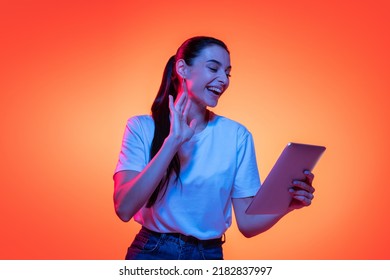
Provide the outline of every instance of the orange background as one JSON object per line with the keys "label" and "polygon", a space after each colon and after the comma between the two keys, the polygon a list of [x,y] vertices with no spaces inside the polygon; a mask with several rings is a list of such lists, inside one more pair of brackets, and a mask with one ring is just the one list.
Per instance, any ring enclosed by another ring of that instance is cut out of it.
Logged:
{"label": "orange background", "polygon": [[224,247],[226,259],[390,259],[389,184],[387,180],[389,153],[389,48],[390,6],[388,0],[346,1],[228,1],[155,1],[151,0],[111,1],[26,1],[3,1],[0,5],[0,50],[1,130],[0,259],[123,259],[127,247],[139,227],[135,222],[123,223],[115,216],[112,200],[113,185],[112,176],[116,164],[126,120],[132,115],[148,113],[159,85],[165,63],[182,41],[193,35],[211,35],[224,40],[230,48],[233,68],[230,88],[214,111],[243,123],[254,135],[260,173],[263,180],[288,141],[326,145],[327,150],[315,170],[316,199],[311,207],[292,213],[267,232],[251,239],[242,238],[234,225],[227,231],[227,242]]}

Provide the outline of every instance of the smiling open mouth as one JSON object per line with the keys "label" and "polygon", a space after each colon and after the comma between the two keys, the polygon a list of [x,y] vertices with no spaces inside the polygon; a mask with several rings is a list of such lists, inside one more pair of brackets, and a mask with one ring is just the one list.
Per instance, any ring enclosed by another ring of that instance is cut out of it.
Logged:
{"label": "smiling open mouth", "polygon": [[222,93],[222,89],[217,87],[207,87],[208,90],[214,94],[218,96],[220,96]]}

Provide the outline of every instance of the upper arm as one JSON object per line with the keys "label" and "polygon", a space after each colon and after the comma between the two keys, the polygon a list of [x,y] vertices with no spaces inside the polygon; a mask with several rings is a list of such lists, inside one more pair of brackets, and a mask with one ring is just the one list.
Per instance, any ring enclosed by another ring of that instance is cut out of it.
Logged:
{"label": "upper arm", "polygon": [[150,159],[150,147],[154,131],[151,126],[150,119],[143,117],[133,117],[128,120],[124,133],[117,163],[115,170],[115,177],[123,178],[119,173],[123,172],[128,173],[123,177],[130,175],[131,176],[132,171],[142,171],[147,164],[149,163]]}
{"label": "upper arm", "polygon": [[114,181],[114,199],[118,194],[119,189],[120,191],[120,186],[121,186],[127,182],[128,182],[134,179],[140,172],[132,170],[121,170],[123,171],[116,172],[113,177]]}
{"label": "upper arm", "polygon": [[244,198],[232,198],[232,200],[234,211],[235,216],[238,228],[242,233],[245,232],[246,225],[246,221],[248,216],[245,212],[248,207],[252,201],[253,197],[246,197]]}
{"label": "upper arm", "polygon": [[118,216],[122,221],[126,221],[126,222],[130,220],[132,216],[132,214],[128,214],[128,212],[125,208],[129,205],[125,205],[123,202],[127,199],[124,198],[127,196],[128,191],[126,187],[126,183],[129,182],[135,178],[139,173],[139,172],[131,170],[125,170],[117,172],[116,172],[113,177],[114,181],[114,192],[113,196],[115,211]]}

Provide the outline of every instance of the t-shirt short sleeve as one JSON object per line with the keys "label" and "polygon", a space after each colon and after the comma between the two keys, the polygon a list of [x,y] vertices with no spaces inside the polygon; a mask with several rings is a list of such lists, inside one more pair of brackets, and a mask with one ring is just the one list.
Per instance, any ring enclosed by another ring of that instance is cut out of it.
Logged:
{"label": "t-shirt short sleeve", "polygon": [[133,117],[128,120],[124,133],[120,152],[119,157],[115,171],[115,173],[125,170],[142,171],[144,167],[148,164],[150,156],[151,134],[153,135],[154,129],[153,125],[153,121],[150,117],[146,116],[140,116],[136,117]]}
{"label": "t-shirt short sleeve", "polygon": [[260,178],[257,164],[253,138],[251,133],[249,131],[245,130],[239,143],[238,142],[237,159],[237,166],[232,193],[232,198],[240,198],[254,196],[260,188]]}

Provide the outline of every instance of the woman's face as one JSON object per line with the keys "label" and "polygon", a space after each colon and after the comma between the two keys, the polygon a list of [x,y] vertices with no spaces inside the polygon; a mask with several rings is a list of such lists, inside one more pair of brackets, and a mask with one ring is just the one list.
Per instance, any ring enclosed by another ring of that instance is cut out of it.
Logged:
{"label": "woman's face", "polygon": [[199,56],[194,59],[192,67],[187,65],[185,78],[187,83],[188,93],[192,101],[197,105],[201,107],[216,107],[219,98],[229,86],[229,80],[231,67],[230,62],[230,55],[225,49],[217,45],[213,45],[203,49]]}

